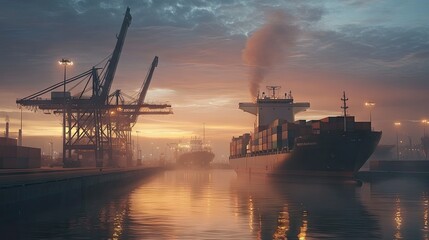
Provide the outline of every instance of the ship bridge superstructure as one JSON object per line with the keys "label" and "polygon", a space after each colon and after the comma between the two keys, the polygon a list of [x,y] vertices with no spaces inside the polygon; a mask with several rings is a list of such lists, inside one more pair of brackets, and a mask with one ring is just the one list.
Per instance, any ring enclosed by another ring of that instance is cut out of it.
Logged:
{"label": "ship bridge superstructure", "polygon": [[292,123],[295,121],[295,115],[300,112],[306,111],[310,107],[310,103],[306,102],[294,102],[291,92],[285,94],[281,97],[276,94],[276,91],[280,89],[280,86],[267,86],[267,89],[271,91],[270,94],[265,94],[265,92],[259,94],[255,102],[247,102],[239,103],[239,108],[248,113],[255,115],[257,119],[257,126],[266,126],[273,122],[274,120],[278,119],[282,119]]}

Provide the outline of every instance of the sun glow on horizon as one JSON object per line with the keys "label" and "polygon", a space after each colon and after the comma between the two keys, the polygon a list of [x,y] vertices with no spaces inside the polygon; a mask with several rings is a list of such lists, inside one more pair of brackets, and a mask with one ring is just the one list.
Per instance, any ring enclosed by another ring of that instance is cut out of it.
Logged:
{"label": "sun glow on horizon", "polygon": [[[195,124],[183,125],[179,126],[174,124],[170,125],[167,123],[156,124],[156,123],[144,123],[139,126],[133,129],[133,136],[134,132],[139,131],[144,137],[149,138],[169,138],[167,139],[176,138],[189,138],[193,136],[203,136],[203,131],[202,126],[196,126]],[[248,131],[248,126],[230,125],[224,125],[220,124],[212,125],[205,124],[205,133],[206,137],[213,139],[228,139],[234,134],[238,132],[244,132]],[[222,132],[218,133],[220,129]]]}

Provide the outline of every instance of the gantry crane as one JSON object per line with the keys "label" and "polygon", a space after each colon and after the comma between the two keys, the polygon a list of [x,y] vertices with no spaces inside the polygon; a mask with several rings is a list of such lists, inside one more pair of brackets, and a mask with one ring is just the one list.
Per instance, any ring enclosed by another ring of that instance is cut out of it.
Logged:
{"label": "gantry crane", "polygon": [[134,98],[130,96],[130,99],[127,103],[124,99],[125,94],[118,90],[111,94],[109,99],[110,113],[110,120],[112,123],[112,133],[114,136],[113,149],[116,149],[114,158],[126,158],[129,162],[132,158],[131,133],[132,128],[136,123],[139,115],[148,114],[172,114],[171,105],[167,104],[145,104],[144,102],[154,71],[158,64],[158,57],[155,56],[147,75],[140,89],[138,96]]}
{"label": "gantry crane", "polygon": [[[64,167],[78,167],[82,159],[93,159],[97,168],[106,165],[114,167],[124,160],[129,164],[132,158],[131,139],[132,128],[136,123],[138,115],[147,114],[171,114],[171,104],[148,104],[143,102],[147,92],[154,70],[158,62],[158,57],[155,58],[140,91],[138,99],[129,102],[125,102],[119,89],[110,94],[111,86],[114,78],[127,31],[132,19],[129,8],[127,8],[117,41],[113,52],[103,68],[93,67],[89,70],[16,101],[20,105],[35,110],[39,109],[45,112],[57,114],[65,114],[63,150],[65,154],[63,159]],[[76,84],[67,91],[54,91],[70,84]],[[51,92],[51,98],[42,98],[42,96]],[[77,94],[71,95],[71,90]]]}

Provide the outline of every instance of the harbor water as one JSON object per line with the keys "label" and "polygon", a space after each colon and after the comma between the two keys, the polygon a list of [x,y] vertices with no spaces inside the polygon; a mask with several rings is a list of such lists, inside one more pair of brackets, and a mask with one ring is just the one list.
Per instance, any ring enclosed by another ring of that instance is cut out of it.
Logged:
{"label": "harbor water", "polygon": [[0,229],[2,239],[429,239],[429,183],[421,180],[388,179],[359,186],[353,182],[330,182],[291,180],[252,177],[238,178],[233,170],[212,169],[201,171],[174,170],[163,172],[149,179],[139,182],[101,192],[87,193],[78,198],[41,207],[21,206],[2,211]]}

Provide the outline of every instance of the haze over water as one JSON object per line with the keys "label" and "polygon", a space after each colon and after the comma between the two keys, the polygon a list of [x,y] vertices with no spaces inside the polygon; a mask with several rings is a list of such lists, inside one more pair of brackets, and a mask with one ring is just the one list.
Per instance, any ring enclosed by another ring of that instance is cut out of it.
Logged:
{"label": "haze over water", "polygon": [[428,225],[429,211],[429,203],[428,184],[412,180],[388,180],[376,183],[365,183],[360,187],[350,183],[305,183],[301,181],[289,182],[264,178],[239,179],[232,170],[209,170],[205,171],[167,171],[149,180],[128,186],[123,186],[110,191],[83,195],[62,203],[57,207],[46,207],[29,211],[31,207],[15,209],[3,213],[0,228],[3,239],[182,239],[429,239]]}

